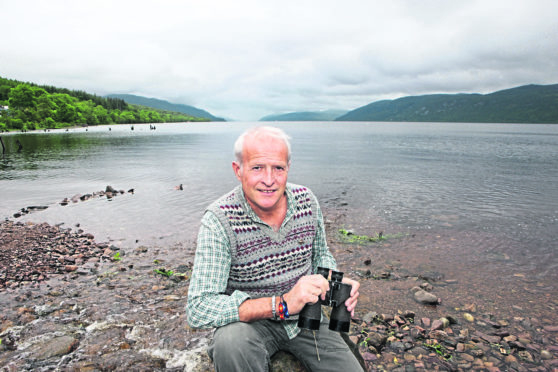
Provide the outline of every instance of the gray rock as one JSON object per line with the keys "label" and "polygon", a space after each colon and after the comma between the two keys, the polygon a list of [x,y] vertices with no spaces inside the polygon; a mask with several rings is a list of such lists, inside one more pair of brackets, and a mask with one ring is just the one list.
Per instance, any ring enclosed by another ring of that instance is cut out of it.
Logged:
{"label": "gray rock", "polygon": [[60,356],[68,354],[74,350],[78,345],[79,341],[73,337],[68,335],[63,335],[65,336],[56,337],[47,341],[44,341],[34,345],[30,352],[30,359],[41,360],[48,359],[52,357]]}
{"label": "gray rock", "polygon": [[438,304],[438,297],[430,293],[423,290],[418,290],[420,291],[415,292],[414,296],[415,300],[419,302],[419,303],[428,304]]}

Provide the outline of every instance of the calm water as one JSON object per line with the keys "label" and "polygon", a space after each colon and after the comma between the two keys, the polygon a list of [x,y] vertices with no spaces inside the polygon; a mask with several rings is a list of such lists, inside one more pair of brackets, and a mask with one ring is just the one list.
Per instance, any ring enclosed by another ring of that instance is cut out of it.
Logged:
{"label": "calm water", "polygon": [[[558,271],[558,125],[455,124],[405,123],[279,123],[293,138],[293,162],[289,180],[312,187],[327,214],[344,213],[347,225],[363,234],[377,230],[377,226],[400,231],[426,230],[437,231],[475,231],[515,242],[506,254],[522,257],[524,264],[539,267],[542,275]],[[164,124],[151,131],[148,125],[122,126],[102,127],[45,133],[1,134],[8,151],[0,160],[0,217],[9,218],[21,208],[33,205],[46,205],[47,210],[27,215],[19,220],[65,224],[72,228],[78,223],[100,241],[108,239],[120,244],[170,244],[194,240],[204,207],[237,184],[231,168],[233,141],[242,131],[256,123],[214,123],[208,124]],[[125,194],[111,200],[98,199],[62,206],[57,204],[64,198],[106,189],[107,185],[126,190],[135,188],[134,195]],[[16,139],[21,141],[24,150],[17,152]],[[178,184],[183,184],[184,191],[174,190]]]}

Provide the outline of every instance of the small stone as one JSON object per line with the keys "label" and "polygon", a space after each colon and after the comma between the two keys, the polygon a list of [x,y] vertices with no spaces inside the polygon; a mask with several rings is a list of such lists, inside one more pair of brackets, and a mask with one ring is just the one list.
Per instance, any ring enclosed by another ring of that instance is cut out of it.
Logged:
{"label": "small stone", "polygon": [[441,319],[437,319],[432,322],[432,326],[431,329],[434,330],[441,330],[445,328],[444,325],[444,324]]}
{"label": "small stone", "polygon": [[422,290],[418,290],[420,291],[415,292],[414,296],[415,300],[419,302],[419,303],[428,304],[438,304],[438,297],[429,292]]}
{"label": "small stone", "polygon": [[177,301],[181,299],[181,297],[177,295],[166,295],[168,296],[164,296],[164,300],[169,301]]}
{"label": "small stone", "polygon": [[373,311],[369,311],[363,318],[363,321],[367,323],[371,323],[373,320],[377,315],[377,313]]}
{"label": "small stone", "polygon": [[504,359],[504,361],[508,364],[518,363],[517,362],[517,358],[513,355],[507,355]]}
{"label": "small stone", "polygon": [[463,315],[464,319],[471,323],[475,321],[474,316],[468,313],[464,313]]}
{"label": "small stone", "polygon": [[532,356],[529,352],[525,350],[522,350],[518,352],[519,357],[533,364],[534,360]]}
{"label": "small stone", "polygon": [[78,266],[76,265],[65,265],[64,269],[65,269],[66,272],[73,272],[77,270],[78,268]]}

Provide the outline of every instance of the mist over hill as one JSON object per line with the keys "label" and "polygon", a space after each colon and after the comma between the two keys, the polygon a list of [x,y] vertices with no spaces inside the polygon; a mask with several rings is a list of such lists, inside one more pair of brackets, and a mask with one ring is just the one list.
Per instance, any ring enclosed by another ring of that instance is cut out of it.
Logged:
{"label": "mist over hill", "polygon": [[206,118],[212,121],[226,121],[225,119],[217,117],[204,110],[189,105],[172,103],[167,101],[154,98],[150,98],[129,94],[110,94],[105,97],[114,98],[118,98],[127,102],[127,103],[139,105],[175,112],[179,112],[187,114],[191,116]]}
{"label": "mist over hill", "polygon": [[465,122],[504,123],[558,123],[558,84],[552,85],[527,85],[486,94],[437,94],[418,96],[410,96],[392,100],[385,100],[374,102],[351,111],[335,119],[337,121],[389,121],[412,122]]}

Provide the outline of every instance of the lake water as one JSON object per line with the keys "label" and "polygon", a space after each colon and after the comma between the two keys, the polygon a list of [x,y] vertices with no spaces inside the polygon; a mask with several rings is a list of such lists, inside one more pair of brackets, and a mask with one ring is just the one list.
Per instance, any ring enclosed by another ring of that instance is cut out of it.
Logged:
{"label": "lake water", "polygon": [[[503,238],[507,243],[498,251],[542,279],[558,278],[558,125],[406,123],[275,123],[292,136],[293,157],[289,181],[310,187],[318,197],[326,215],[361,234],[371,234],[380,230],[390,232],[429,232],[457,237],[481,234],[495,241]],[[22,208],[35,205],[48,206],[48,209],[19,217],[21,221],[48,222],[74,228],[79,223],[81,228],[94,234],[97,241],[110,240],[119,245],[168,245],[194,241],[204,207],[237,184],[231,168],[233,142],[243,130],[258,123],[157,124],[157,130],[150,130],[149,125],[98,127],[34,133],[2,134],[7,151],[0,159],[0,217],[14,219],[13,214]],[[103,197],[62,206],[58,203],[66,197],[103,190],[108,185],[124,190],[135,189],[134,195],[126,193],[110,200]],[[491,247],[477,248],[473,252],[489,251]],[[16,139],[24,148],[18,153]],[[468,242],[464,241],[460,246],[466,249]],[[174,189],[181,183],[184,190]]]}

